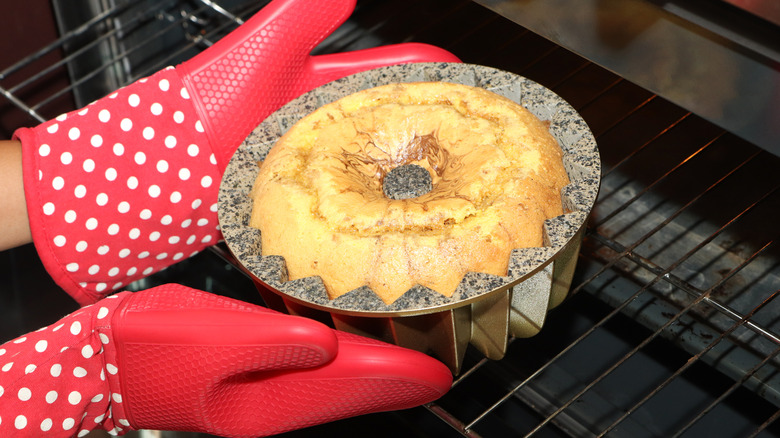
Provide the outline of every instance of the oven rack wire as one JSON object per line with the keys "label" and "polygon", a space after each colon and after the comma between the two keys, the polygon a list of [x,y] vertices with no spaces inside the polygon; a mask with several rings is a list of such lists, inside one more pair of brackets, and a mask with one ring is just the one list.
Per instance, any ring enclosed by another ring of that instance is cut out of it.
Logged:
{"label": "oven rack wire", "polygon": [[[52,52],[63,51],[63,56],[30,75],[24,76],[10,86],[0,86],[0,94],[39,123],[53,117],[47,109],[58,97],[68,94],[73,95],[76,107],[80,107],[120,87],[165,67],[187,59],[242,23],[242,19],[209,0],[198,0],[194,3],[170,1],[113,2],[109,5],[95,5],[90,2],[79,5],[89,9],[101,8],[93,18],[72,27],[67,17],[59,20],[61,34],[59,38],[0,71],[0,81],[12,80],[15,75],[25,75],[25,68]],[[53,90],[44,98],[35,102],[28,102],[21,98],[27,87],[37,86],[40,79],[63,70],[69,71],[70,83],[61,89]],[[178,47],[161,57],[151,56],[148,49],[150,43],[165,36],[173,34]],[[80,74],[74,70],[78,64],[89,64],[91,69]],[[252,9],[237,13],[249,16],[260,7],[256,3]],[[83,85],[104,79],[100,86],[87,88]],[[139,53],[145,62],[130,63],[135,55]],[[105,84],[105,78],[114,79]]]}
{"label": "oven rack wire", "polygon": [[[424,408],[454,436],[780,436],[775,421],[780,413],[780,382],[777,354],[780,350],[780,304],[775,300],[780,290],[780,254],[776,245],[779,202],[778,158],[469,1],[436,0],[387,2],[361,1],[353,17],[317,49],[323,53],[412,40],[433,43],[452,51],[465,61],[505,69],[538,81],[571,102],[594,130],[603,160],[603,184],[586,235],[570,297],[559,309],[552,310],[541,334],[529,339],[512,339],[506,359],[491,362],[471,351],[449,394]],[[216,41],[261,7],[258,3],[168,0],[160,2],[104,2],[91,20],[69,27],[61,21],[61,37],[0,71],[0,94],[34,124],[56,116],[50,108],[58,97],[71,96],[74,109],[158,69],[184,60]],[[67,74],[69,85],[38,101],[27,101],[25,90],[51,74]],[[47,54],[61,51],[62,57],[31,76],[23,73]],[[168,39],[176,49],[149,53],[151,42]],[[219,245],[213,253],[230,262],[232,257]]]}

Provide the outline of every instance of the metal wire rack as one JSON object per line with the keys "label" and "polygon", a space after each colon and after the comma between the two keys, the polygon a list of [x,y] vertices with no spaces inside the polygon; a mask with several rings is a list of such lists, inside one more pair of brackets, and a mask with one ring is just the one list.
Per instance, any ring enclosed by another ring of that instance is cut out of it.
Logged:
{"label": "metal wire rack", "polygon": [[[87,1],[77,5],[53,2],[60,33],[58,38],[0,71],[0,80],[14,83],[0,88],[3,96],[39,123],[53,117],[50,108],[59,97],[66,95],[72,96],[76,107],[80,107],[120,87],[167,66],[189,58],[243,22],[241,18],[209,0],[199,0],[195,2],[164,1],[118,2],[97,2]],[[43,78],[65,72],[70,80],[66,86],[51,90],[42,98],[33,103],[22,98],[28,87],[40,86]],[[62,54],[59,58],[45,64],[30,75],[28,68],[51,53]],[[245,7],[236,14],[249,15],[262,5],[254,4],[248,11]],[[83,13],[94,14],[84,21]]]}
{"label": "metal wire rack", "polygon": [[[513,339],[505,359],[491,362],[470,351],[452,390],[440,400],[419,410],[371,417],[370,422],[388,425],[388,437],[410,430],[422,436],[605,436],[620,437],[779,436],[780,430],[775,421],[780,414],[780,304],[775,300],[780,290],[780,253],[775,243],[778,233],[780,159],[598,66],[559,47],[468,1],[449,2],[444,0],[382,2],[362,1],[351,20],[317,49],[324,52],[412,40],[436,44],[455,52],[463,61],[501,68],[529,77],[563,96],[580,112],[596,135],[603,161],[602,188],[587,232],[570,298],[549,314],[542,333],[530,339]],[[161,2],[120,2],[104,5],[91,18],[73,26],[60,18],[61,37],[0,71],[0,94],[33,121],[49,119],[56,100],[67,95],[75,108],[169,64],[188,58],[239,24],[263,5],[168,0]],[[55,73],[68,74],[68,85],[35,102],[25,98],[26,89]],[[291,433],[284,436],[310,436],[361,430],[350,422]],[[62,57],[21,80],[13,79],[51,52],[62,52]],[[230,259],[219,246],[215,254]]]}

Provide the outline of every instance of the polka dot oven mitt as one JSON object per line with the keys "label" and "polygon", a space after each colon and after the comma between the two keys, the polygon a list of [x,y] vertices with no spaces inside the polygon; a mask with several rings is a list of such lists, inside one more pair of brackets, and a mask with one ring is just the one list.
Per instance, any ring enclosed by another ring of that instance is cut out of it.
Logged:
{"label": "polka dot oven mitt", "polygon": [[219,239],[215,194],[221,175],[201,122],[188,94],[174,69],[166,69],[79,110],[44,123],[35,128],[16,132],[24,147],[25,186],[33,240],[47,269],[57,283],[83,304],[93,302],[100,297],[198,252]]}
{"label": "polka dot oven mitt", "polygon": [[237,29],[188,62],[140,80],[88,106],[32,128],[22,128],[14,134],[23,144],[24,185],[33,240],[45,267],[55,281],[81,304],[91,303],[133,281],[160,270],[215,243],[220,238],[216,210],[219,180],[233,152],[254,127],[284,103],[325,82],[363,70],[385,65],[425,61],[458,61],[452,54],[432,46],[410,43],[380,47],[341,54],[310,56],[310,51],[346,19],[355,6],[355,0],[312,2],[305,0],[274,0]]}
{"label": "polka dot oven mitt", "polygon": [[127,420],[120,415],[114,418],[109,409],[112,397],[121,403],[121,396],[112,394],[107,380],[116,378],[117,369],[114,361],[104,359],[107,351],[102,347],[109,342],[109,338],[96,332],[93,327],[102,324],[109,324],[107,318],[122,300],[122,295],[115,295],[96,308],[83,308],[52,325],[20,337],[0,346],[0,435],[26,437],[55,436],[83,436],[89,430],[100,427],[117,432],[128,426]]}
{"label": "polka dot oven mitt", "polygon": [[443,364],[422,353],[332,330],[317,322],[176,285],[164,285],[136,293],[122,292],[85,307],[51,325],[0,345],[0,436],[27,437],[60,437],[83,436],[93,429],[103,429],[117,435],[133,429],[192,431],[234,437],[270,435],[366,413],[409,408],[437,399],[449,389],[453,377]]}

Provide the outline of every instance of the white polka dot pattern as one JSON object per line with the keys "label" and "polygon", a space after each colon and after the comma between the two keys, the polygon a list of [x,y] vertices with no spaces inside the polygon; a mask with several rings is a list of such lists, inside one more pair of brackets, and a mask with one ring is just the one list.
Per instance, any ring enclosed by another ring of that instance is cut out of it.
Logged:
{"label": "white polka dot pattern", "polygon": [[217,193],[221,175],[195,109],[175,69],[169,68],[131,85],[76,112],[69,113],[31,129],[21,129],[16,134],[25,146],[25,182],[31,226],[36,247],[47,269],[55,281],[82,304],[91,303],[141,277],[156,272],[217,242],[220,237],[216,213]]}
{"label": "white polka dot pattern", "polygon": [[[94,305],[84,307],[54,324],[0,345],[0,436],[27,437],[60,437],[83,436],[92,429],[101,429],[121,433],[129,429],[121,403],[110,399],[110,394],[119,390],[115,349],[109,326],[114,310],[131,294],[126,292],[107,298]],[[105,370],[114,370],[109,375]]]}

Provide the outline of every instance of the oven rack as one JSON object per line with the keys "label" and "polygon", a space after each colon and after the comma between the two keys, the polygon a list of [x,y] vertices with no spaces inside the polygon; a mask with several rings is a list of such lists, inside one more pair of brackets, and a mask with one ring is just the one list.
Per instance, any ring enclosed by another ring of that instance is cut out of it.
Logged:
{"label": "oven rack", "polygon": [[[317,49],[323,53],[412,40],[432,43],[450,50],[467,62],[487,65],[521,74],[550,88],[570,102],[593,128],[603,160],[603,183],[584,242],[570,297],[549,315],[541,334],[529,339],[512,339],[506,359],[490,361],[471,350],[451,392],[423,409],[372,416],[370,421],[391,424],[387,437],[404,429],[434,436],[629,436],[780,436],[775,420],[780,413],[780,386],[777,354],[780,349],[780,309],[775,299],[780,288],[780,266],[775,219],[780,209],[778,158],[683,109],[469,1],[430,0],[383,2],[364,0],[348,22]],[[168,0],[160,2],[103,2],[93,18],[74,25],[60,14],[61,37],[0,72],[0,94],[35,123],[58,115],[50,109],[61,96],[71,97],[74,109],[162,67],[184,60],[216,41],[263,5],[255,3]],[[70,84],[37,101],[26,100],[26,90],[52,74],[67,74]],[[284,435],[312,436],[359,427],[348,421]],[[31,75],[24,73],[48,54],[61,51],[63,57]],[[156,281],[174,281],[184,270],[172,269],[133,287],[140,288]],[[231,261],[224,247],[218,246],[207,257]],[[151,41],[164,41],[166,50],[150,51]]]}
{"label": "oven rack", "polygon": [[[60,37],[0,71],[0,94],[38,123],[58,115],[49,109],[63,94],[72,96],[75,107],[80,107],[142,77],[149,75],[162,68],[186,60],[242,23],[242,19],[210,0],[198,0],[191,2],[171,0],[130,2],[126,1],[104,2],[86,0],[81,2],[62,4],[56,1],[52,3],[60,33]],[[41,86],[41,79],[66,73],[70,80],[68,85],[51,91],[41,99],[31,103],[22,98],[30,87]],[[249,10],[245,7],[235,14],[249,16],[261,6],[255,2]],[[51,53],[61,54],[59,58],[42,65],[36,63]],[[90,12],[95,15],[84,21],[83,15]],[[30,67],[37,69],[31,74]]]}

